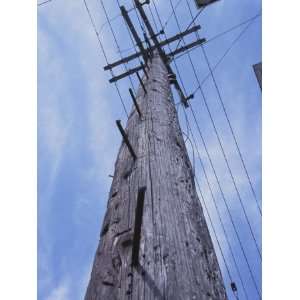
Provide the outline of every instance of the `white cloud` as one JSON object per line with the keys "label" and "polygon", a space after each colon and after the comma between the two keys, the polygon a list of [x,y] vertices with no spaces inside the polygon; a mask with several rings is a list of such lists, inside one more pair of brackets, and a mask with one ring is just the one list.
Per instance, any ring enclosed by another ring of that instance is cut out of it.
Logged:
{"label": "white cloud", "polygon": [[62,283],[52,290],[52,291],[46,299],[47,300],[71,300],[70,297],[70,288],[68,280],[64,280]]}

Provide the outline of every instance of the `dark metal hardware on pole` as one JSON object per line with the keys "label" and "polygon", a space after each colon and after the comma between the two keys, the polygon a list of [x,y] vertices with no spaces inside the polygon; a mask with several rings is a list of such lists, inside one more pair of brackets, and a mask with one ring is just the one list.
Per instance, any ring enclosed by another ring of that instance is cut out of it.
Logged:
{"label": "dark metal hardware on pole", "polygon": [[131,88],[129,88],[129,91],[134,104],[136,109],[138,113],[140,118],[142,118],[142,114],[139,107],[134,94]]}
{"label": "dark metal hardware on pole", "polygon": [[141,63],[142,68],[147,79],[149,78],[145,65],[144,65]]}
{"label": "dark metal hardware on pole", "polygon": [[116,123],[119,130],[127,147],[128,147],[128,149],[134,160],[136,160],[137,157],[130,143],[127,135],[121,124],[121,120],[117,120]]}
{"label": "dark metal hardware on pole", "polygon": [[135,215],[135,222],[133,239],[132,256],[132,266],[134,267],[138,266],[139,262],[139,251],[140,247],[141,231],[143,215],[144,201],[146,189],[146,187],[144,186],[138,190],[137,202],[136,206]]}
{"label": "dark metal hardware on pole", "polygon": [[145,93],[146,95],[147,93],[147,91],[143,81],[141,77],[140,76],[139,72],[136,72],[136,74],[138,78],[139,82],[141,85]]}
{"label": "dark metal hardware on pole", "polygon": [[260,63],[262,62],[258,63],[254,65],[253,64],[253,69],[254,71],[258,82],[261,90],[262,90],[262,63]]}
{"label": "dark metal hardware on pole", "polygon": [[199,9],[206,6],[218,1],[220,0],[195,0],[196,5],[198,9]]}

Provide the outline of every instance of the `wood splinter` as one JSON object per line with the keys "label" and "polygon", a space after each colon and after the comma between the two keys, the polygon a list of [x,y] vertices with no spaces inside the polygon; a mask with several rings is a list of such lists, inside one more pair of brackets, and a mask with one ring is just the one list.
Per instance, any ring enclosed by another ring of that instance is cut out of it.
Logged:
{"label": "wood splinter", "polygon": [[121,120],[117,120],[116,123],[119,130],[127,147],[128,147],[128,149],[134,160],[136,160],[137,157],[130,143],[127,135],[121,124]]}
{"label": "wood splinter", "polygon": [[139,188],[138,192],[136,209],[135,214],[135,222],[133,239],[132,256],[132,265],[133,267],[137,267],[139,263],[139,254],[140,244],[141,234],[141,230],[143,215],[144,201],[146,189],[146,186],[142,186],[144,187]]}

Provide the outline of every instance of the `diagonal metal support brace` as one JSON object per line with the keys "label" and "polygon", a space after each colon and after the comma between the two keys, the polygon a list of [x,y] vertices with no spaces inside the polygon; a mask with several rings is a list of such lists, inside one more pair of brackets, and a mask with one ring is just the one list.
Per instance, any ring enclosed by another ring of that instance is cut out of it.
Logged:
{"label": "diagonal metal support brace", "polygon": [[134,104],[136,109],[138,113],[140,118],[142,118],[142,114],[139,107],[134,94],[131,88],[129,88],[129,91]]}
{"label": "diagonal metal support brace", "polygon": [[127,135],[121,124],[121,120],[117,120],[116,123],[119,130],[127,147],[128,147],[128,149],[134,160],[136,160],[137,157],[130,143]]}

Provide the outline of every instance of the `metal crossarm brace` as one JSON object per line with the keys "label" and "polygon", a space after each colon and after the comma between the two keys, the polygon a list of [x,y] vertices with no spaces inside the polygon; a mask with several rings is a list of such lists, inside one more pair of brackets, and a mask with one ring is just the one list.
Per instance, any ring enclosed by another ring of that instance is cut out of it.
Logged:
{"label": "metal crossarm brace", "polygon": [[137,157],[130,143],[127,135],[121,124],[121,120],[117,120],[116,123],[119,130],[127,147],[128,147],[128,149],[134,160],[136,160]]}

